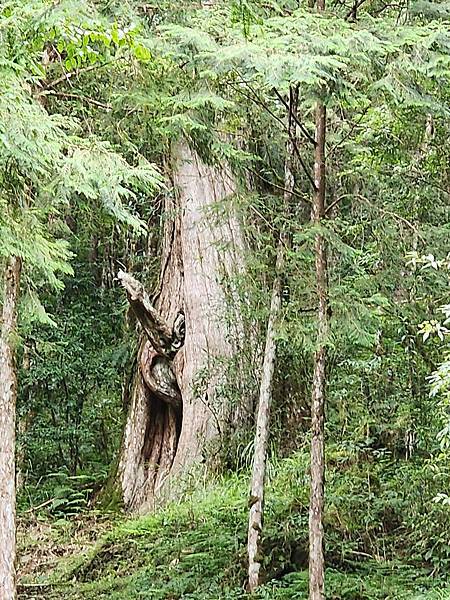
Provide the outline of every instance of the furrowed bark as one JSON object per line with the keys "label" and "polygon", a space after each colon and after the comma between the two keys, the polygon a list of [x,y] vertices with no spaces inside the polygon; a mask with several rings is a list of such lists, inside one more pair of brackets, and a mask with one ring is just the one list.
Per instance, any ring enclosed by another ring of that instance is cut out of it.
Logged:
{"label": "furrowed bark", "polygon": [[[272,395],[272,388],[276,354],[276,329],[281,306],[282,278],[285,261],[285,246],[289,242],[287,232],[283,231],[280,236],[280,241],[278,245],[275,278],[273,284],[269,317],[266,333],[266,338],[255,433],[253,466],[251,484],[249,504],[250,508],[249,515],[247,550],[248,558],[248,588],[252,593],[260,583],[261,554],[260,541],[263,524],[263,514],[264,492],[268,440],[270,428],[270,410]],[[297,102],[297,90],[291,89],[288,120],[288,138],[286,146],[284,193],[284,206],[287,213],[291,200],[294,187],[293,158],[294,151],[293,142],[296,130],[295,117]]]}
{"label": "furrowed bark", "polygon": [[[206,446],[219,432],[221,424],[230,420],[230,407],[218,397],[217,391],[223,383],[226,361],[232,357],[240,344],[239,315],[230,320],[236,323],[233,333],[225,318],[224,312],[229,304],[223,281],[232,281],[234,275],[243,268],[243,238],[238,220],[229,204],[218,215],[217,204],[226,200],[236,192],[234,182],[227,164],[220,168],[206,165],[186,143],[182,142],[173,149],[173,179],[176,193],[166,198],[162,256],[159,290],[151,304],[142,287],[128,279],[128,296],[144,330],[124,434],[118,472],[118,479],[125,506],[130,511],[143,512],[153,509],[155,505],[178,492],[176,478],[193,465],[202,462]],[[169,373],[169,368],[175,379],[170,382],[170,393],[154,383],[158,372]],[[181,343],[174,333],[180,315],[185,319],[185,334]]]}
{"label": "furrowed bark", "polygon": [[16,498],[15,475],[15,418],[17,387],[15,360],[14,335],[16,331],[17,319],[17,306],[19,293],[21,264],[20,258],[14,256],[9,258],[5,268],[3,297],[2,320],[0,338],[0,600],[14,600],[16,596],[15,565],[16,553],[16,511],[15,502]]}
{"label": "furrowed bark", "polygon": [[[326,340],[328,329],[328,302],[326,241],[322,234],[317,232],[314,245],[315,255],[316,287],[318,304],[318,321],[317,344],[314,360],[311,413],[311,478],[309,520],[309,600],[321,600],[325,599],[324,590],[324,540],[323,525],[325,464],[324,459],[324,425],[326,368]],[[320,227],[325,214],[325,189],[326,185],[325,162],[326,109],[322,101],[318,101],[316,109],[316,141],[314,167],[314,176],[315,188],[312,211],[312,222]],[[325,0],[317,0],[317,6],[320,12],[325,8]]]}

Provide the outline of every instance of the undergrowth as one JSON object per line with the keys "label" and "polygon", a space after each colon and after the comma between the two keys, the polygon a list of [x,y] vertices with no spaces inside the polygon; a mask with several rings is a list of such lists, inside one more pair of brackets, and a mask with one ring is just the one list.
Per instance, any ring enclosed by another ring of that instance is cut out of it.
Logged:
{"label": "undergrowth", "polygon": [[[232,600],[248,597],[244,589],[245,577],[247,508],[246,503],[247,473],[240,473],[215,482],[151,515],[121,521],[88,551],[76,558],[63,560],[50,576],[28,580],[29,587],[21,587],[21,598],[120,600],[196,600],[217,599]],[[345,453],[335,445],[328,452],[328,490],[326,516],[327,562],[327,598],[334,600],[437,600],[450,599],[450,589],[446,590],[445,569],[447,565],[448,533],[448,508],[431,501],[447,476],[444,469],[437,474],[430,472],[425,461],[395,461],[388,456],[370,455],[366,452]],[[307,452],[303,450],[290,458],[270,463],[264,534],[264,584],[253,598],[261,600],[307,598],[307,545],[308,501]]]}

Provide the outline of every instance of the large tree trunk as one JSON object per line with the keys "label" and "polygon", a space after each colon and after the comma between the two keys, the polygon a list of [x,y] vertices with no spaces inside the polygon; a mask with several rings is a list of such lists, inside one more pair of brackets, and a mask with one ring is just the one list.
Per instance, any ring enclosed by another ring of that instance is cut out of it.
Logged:
{"label": "large tree trunk", "polygon": [[17,386],[15,364],[15,348],[14,335],[16,331],[17,317],[17,306],[20,280],[21,262],[18,257],[11,257],[7,262],[4,275],[3,303],[0,339],[0,600],[13,600],[16,596],[15,567],[16,550],[15,473],[15,417]]}
{"label": "large tree trunk", "polygon": [[[250,504],[247,547],[248,561],[248,587],[250,592],[254,591],[259,584],[259,574],[261,566],[261,556],[260,539],[263,523],[264,491],[267,454],[267,447],[270,429],[270,411],[272,396],[273,377],[276,357],[276,329],[281,306],[282,281],[285,262],[285,247],[289,242],[289,237],[287,231],[282,231],[278,245],[275,278],[273,284],[269,317],[266,333],[266,338],[255,433],[252,476],[250,490]],[[287,216],[295,183],[293,167],[294,143],[296,132],[297,89],[290,89],[290,96],[288,122],[288,139],[286,145],[284,187],[284,208]]]}
{"label": "large tree trunk", "polygon": [[[223,211],[214,210],[217,205],[234,194],[235,186],[228,166],[221,169],[204,164],[195,152],[184,141],[174,149],[173,162],[174,198],[167,198],[165,210],[165,227],[159,290],[152,308],[140,314],[137,305],[132,306],[145,329],[138,357],[138,367],[134,382],[121,452],[118,477],[126,509],[142,512],[151,509],[158,498],[174,495],[171,484],[175,475],[201,460],[207,443],[215,437],[224,423],[231,418],[230,409],[217,392],[224,379],[227,360],[235,353],[242,335],[238,313],[226,320],[230,297],[225,286],[242,267],[244,245],[239,221],[229,204]],[[156,366],[171,379],[170,372],[174,375],[171,394],[165,394],[158,388]],[[154,336],[145,325],[146,318],[151,329],[155,323],[160,335]],[[183,324],[186,332],[178,331]]]}

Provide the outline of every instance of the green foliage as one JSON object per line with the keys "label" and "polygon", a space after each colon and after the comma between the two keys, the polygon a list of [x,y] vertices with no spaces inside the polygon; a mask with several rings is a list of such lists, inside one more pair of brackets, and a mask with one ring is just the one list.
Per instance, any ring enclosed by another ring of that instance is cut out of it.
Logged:
{"label": "green foliage", "polygon": [[90,498],[95,488],[104,481],[105,475],[100,473],[96,478],[89,475],[75,475],[69,476],[66,472],[49,473],[47,477],[52,479],[56,482],[52,487],[54,496],[48,506],[48,510],[52,516],[60,518],[67,518],[71,516],[78,515],[82,512],[87,510]]}
{"label": "green foliage", "polygon": [[[94,4],[88,1],[76,2],[68,0],[53,4],[47,0],[35,0],[28,2],[13,0],[2,4],[2,24],[8,39],[8,55],[30,75],[37,78],[50,80],[52,76],[56,79],[60,75],[70,78],[71,74],[79,69],[96,66],[125,57],[130,54],[144,60],[149,58],[149,52],[137,41],[138,31],[136,23],[123,27],[116,21],[111,22],[102,15]],[[18,42],[25,39],[25,43]],[[14,34],[20,37],[15,39]]]}
{"label": "green foliage", "polygon": [[[328,243],[331,332],[327,344],[329,358],[327,423],[328,451],[326,530],[329,598],[343,599],[449,598],[443,578],[449,567],[448,528],[448,417],[449,363],[442,350],[448,331],[438,308],[448,302],[443,258],[448,250],[448,105],[449,55],[448,2],[411,2],[408,9],[375,1],[362,5],[355,23],[345,18],[345,3],[320,16],[295,2],[223,2],[199,9],[196,2],[159,2],[157,6],[131,2],[3,2],[0,29],[0,257],[18,253],[25,263],[20,333],[22,337],[19,410],[19,454],[24,482],[19,507],[23,510],[50,501],[39,511],[58,518],[86,512],[116,459],[123,418],[121,391],[134,349],[123,330],[125,303],[114,287],[114,273],[123,264],[153,283],[158,267],[159,239],[165,218],[158,193],[169,170],[171,144],[185,136],[209,163],[230,162],[243,183],[236,204],[248,240],[247,273],[227,285],[240,297],[249,340],[228,370],[230,381],[221,385],[219,399],[236,406],[255,392],[280,230],[290,230],[293,245],[286,252],[282,321],[277,341],[278,360],[274,392],[270,479],[264,534],[264,583],[256,598],[302,598],[306,593],[308,458],[304,446],[309,426],[310,376],[316,328],[313,247],[316,228],[309,225],[312,157],[313,106],[319,96],[328,104],[327,163],[329,217],[320,228]],[[46,598],[244,598],[247,478],[252,451],[251,426],[212,445],[229,477],[151,516],[120,524],[46,590]],[[282,200],[286,143],[284,93],[299,84],[299,117],[304,127],[295,159],[295,201],[285,215]],[[204,387],[209,373],[201,372],[196,383]],[[430,397],[426,378],[430,373],[434,397]],[[201,486],[193,474],[191,487]]]}
{"label": "green foliage", "polygon": [[[123,307],[119,290],[99,292],[96,282],[77,265],[76,280],[67,279],[64,291],[55,298],[45,298],[55,325],[23,324],[21,331],[25,338],[24,368],[20,371],[19,421],[25,425],[18,441],[23,450],[23,463],[27,466],[21,503],[37,505],[57,494],[57,478],[52,473],[64,471],[67,485],[80,480],[70,479],[75,476],[89,477],[97,483],[91,491],[98,492],[108,473],[108,468],[116,453],[122,424],[121,411],[121,384],[128,357],[129,349],[125,341],[117,343],[122,335]],[[84,487],[78,491],[86,499],[91,496]]]}
{"label": "green foliage", "polygon": [[409,10],[412,15],[416,15],[425,16],[429,18],[441,18],[448,19],[450,16],[450,3],[445,1],[425,0],[414,0],[409,7]]}
{"label": "green foliage", "polygon": [[[200,487],[184,500],[175,502],[155,514],[120,523],[100,540],[87,556],[74,558],[53,575],[48,598],[107,598],[204,599],[219,598],[234,599],[248,597],[241,588],[245,576],[246,476],[239,478],[235,476]],[[326,517],[329,597],[338,600],[380,600],[404,598],[438,598],[438,591],[444,588],[443,581],[430,575],[432,567],[422,567],[426,546],[416,546],[410,554],[398,545],[394,533],[398,527],[413,541],[420,531],[431,549],[446,530],[445,510],[436,505],[432,515],[428,516],[421,500],[428,497],[438,485],[427,468],[421,471],[422,479],[417,480],[417,467],[411,463],[399,472],[390,456],[380,458],[368,451],[354,448],[352,455],[345,447],[333,446],[328,454],[329,488]],[[264,533],[264,566],[265,582],[254,597],[262,599],[303,598],[307,588],[306,562],[308,505],[307,452],[302,451],[289,458],[270,465],[270,478],[266,503],[266,521]],[[440,566],[445,570],[446,557]]]}
{"label": "green foliage", "polygon": [[[430,339],[429,344],[433,338],[439,340],[439,343],[443,348],[444,359],[439,364],[436,370],[429,376],[431,397],[437,399],[437,410],[443,427],[439,432],[437,436],[442,450],[446,456],[450,447],[450,421],[449,417],[450,395],[450,354],[448,342],[448,338],[450,331],[447,326],[450,324],[450,305],[446,304],[439,307],[439,311],[444,317],[443,321],[436,319],[427,320],[420,324],[419,334],[422,334],[424,342]],[[449,263],[448,256],[444,259],[438,260],[435,256],[431,254],[420,256],[413,254],[411,260],[416,264],[422,265],[422,269],[431,269],[437,271],[441,270],[448,271]],[[442,492],[435,500],[448,505],[448,495]]]}
{"label": "green foliage", "polygon": [[[300,9],[287,16],[271,18],[247,31],[227,26],[224,33],[224,21],[230,23],[230,17],[221,9],[215,12],[207,24],[209,36],[193,27],[166,26],[163,32],[173,43],[170,53],[176,60],[200,70],[200,76],[209,77],[213,72],[215,77],[227,75],[237,81],[246,80],[270,90],[274,87],[283,93],[292,85],[300,84],[303,98],[311,102],[320,92],[331,106],[336,100],[347,105],[364,104],[364,94],[371,98],[381,91],[398,103],[438,107],[429,96],[429,82],[423,81],[423,76],[448,76],[448,48],[447,27],[436,23],[420,27],[409,25],[393,27],[389,20],[365,19],[355,24],[331,15],[320,15]],[[432,70],[439,65],[439,72]]]}
{"label": "green foliage", "polygon": [[[30,308],[35,307],[38,320],[50,322],[38,298],[39,288],[47,282],[55,288],[61,287],[61,276],[73,273],[68,261],[72,256],[65,238],[68,230],[59,218],[70,204],[81,199],[94,203],[98,201],[103,208],[117,219],[139,231],[144,229],[144,224],[135,213],[132,201],[136,199],[136,192],[149,193],[161,185],[161,179],[155,168],[141,157],[135,165],[129,164],[107,144],[102,143],[92,136],[83,139],[76,135],[77,125],[75,121],[47,111],[38,90],[42,82],[36,79],[37,74],[42,77],[48,76],[44,68],[46,51],[56,45],[60,60],[63,53],[66,58],[66,68],[81,67],[86,57],[90,65],[100,59],[88,41],[105,43],[101,34],[86,30],[74,20],[73,4],[50,7],[46,2],[26,3],[6,3],[2,8],[0,51],[2,58],[0,73],[2,92],[0,99],[0,181],[2,188],[0,199],[0,256],[18,255],[24,260],[24,283],[29,289],[27,308],[30,317]],[[113,24],[110,33],[113,43],[119,46],[126,35]],[[87,19],[88,5],[75,14],[80,20]],[[26,35],[26,43],[18,47],[16,37],[18,33]]]}

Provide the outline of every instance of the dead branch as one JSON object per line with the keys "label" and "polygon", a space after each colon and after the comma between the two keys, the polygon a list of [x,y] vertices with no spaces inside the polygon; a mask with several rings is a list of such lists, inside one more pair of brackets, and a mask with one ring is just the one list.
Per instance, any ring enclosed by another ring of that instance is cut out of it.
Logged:
{"label": "dead branch", "polygon": [[120,270],[117,276],[122,285],[126,290],[129,302],[144,331],[153,347],[157,353],[168,358],[172,358],[174,354],[172,347],[173,341],[173,334],[172,329],[153,306],[150,301],[150,299],[142,284],[138,281],[130,274]]}

